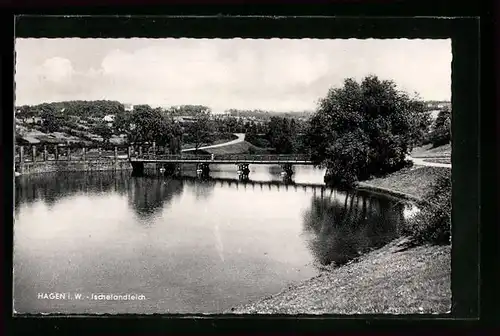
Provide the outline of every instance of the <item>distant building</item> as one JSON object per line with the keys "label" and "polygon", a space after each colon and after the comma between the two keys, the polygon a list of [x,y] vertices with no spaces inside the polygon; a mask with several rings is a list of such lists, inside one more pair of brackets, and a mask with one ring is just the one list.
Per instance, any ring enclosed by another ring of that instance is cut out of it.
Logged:
{"label": "distant building", "polygon": [[111,114],[109,115],[107,115],[103,117],[103,120],[107,122],[113,122],[115,118],[115,115]]}
{"label": "distant building", "polygon": [[428,102],[426,103],[426,107],[429,109],[437,110],[438,109],[451,108],[451,102],[443,101],[431,101],[433,102]]}
{"label": "distant building", "polygon": [[437,117],[440,111],[441,113],[441,110],[430,110],[432,111],[428,111],[432,120],[435,120]]}
{"label": "distant building", "polygon": [[186,123],[190,123],[195,122],[197,118],[193,116],[175,116],[173,117],[174,121],[181,123],[181,124]]}
{"label": "distant building", "polygon": [[134,107],[134,105],[132,104],[124,104],[124,110],[127,111],[132,111]]}
{"label": "distant building", "polygon": [[42,120],[41,118],[37,117],[33,117],[25,119],[25,123],[30,124],[37,124],[41,122]]}

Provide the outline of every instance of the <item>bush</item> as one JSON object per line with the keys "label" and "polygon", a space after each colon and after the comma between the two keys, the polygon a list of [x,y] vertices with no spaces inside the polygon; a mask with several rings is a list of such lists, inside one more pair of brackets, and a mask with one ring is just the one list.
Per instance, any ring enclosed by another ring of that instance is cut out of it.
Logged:
{"label": "bush", "polygon": [[262,148],[267,148],[271,146],[270,142],[268,140],[261,136],[252,136],[254,137],[245,138],[246,141],[254,145],[255,146]]}
{"label": "bush", "polygon": [[439,112],[436,120],[433,131],[430,137],[433,147],[438,147],[447,144],[451,141],[451,110],[443,110]]}
{"label": "bush", "polygon": [[451,133],[449,128],[439,128],[432,132],[430,141],[432,144],[433,148],[448,144],[451,140]]}
{"label": "bush", "polygon": [[449,244],[451,235],[451,189],[452,181],[449,169],[444,175],[437,178],[432,190],[425,199],[429,202],[421,205],[421,211],[409,220],[402,233],[413,237],[413,243],[417,245],[426,243],[435,244]]}

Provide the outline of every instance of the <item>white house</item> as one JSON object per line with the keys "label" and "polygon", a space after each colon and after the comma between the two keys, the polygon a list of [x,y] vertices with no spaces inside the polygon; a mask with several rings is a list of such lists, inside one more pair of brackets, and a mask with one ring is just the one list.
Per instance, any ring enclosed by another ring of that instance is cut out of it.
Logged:
{"label": "white house", "polygon": [[106,122],[114,122],[115,116],[116,115],[111,114],[109,115],[107,115],[103,117],[103,120]]}

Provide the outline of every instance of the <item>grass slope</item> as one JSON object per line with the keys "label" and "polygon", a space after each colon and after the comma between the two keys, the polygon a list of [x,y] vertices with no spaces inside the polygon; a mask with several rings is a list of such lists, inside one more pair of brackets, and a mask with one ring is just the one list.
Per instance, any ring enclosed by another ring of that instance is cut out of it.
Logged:
{"label": "grass slope", "polygon": [[253,303],[234,308],[229,313],[270,314],[325,314],[390,313],[394,314],[411,313],[445,313],[451,310],[451,257],[450,246],[422,246],[399,252],[398,244],[404,242],[402,239],[363,256],[357,261],[323,273],[299,285],[289,287],[280,293]]}
{"label": "grass slope", "polygon": [[450,157],[451,155],[451,144],[448,144],[441,146],[433,148],[431,144],[424,146],[416,148],[412,151],[411,156],[417,158],[434,158],[439,157],[441,158],[446,157]]}
{"label": "grass slope", "polygon": [[265,154],[269,153],[267,149],[257,147],[246,141],[222,147],[212,148],[199,151],[199,153],[203,153],[220,155],[225,154],[250,154],[248,153],[257,154]]}
{"label": "grass slope", "polygon": [[373,187],[385,189],[412,196],[421,199],[430,192],[432,186],[439,176],[447,173],[447,168],[420,166],[415,166],[410,168],[406,168],[382,178],[376,178],[358,183],[360,187]]}

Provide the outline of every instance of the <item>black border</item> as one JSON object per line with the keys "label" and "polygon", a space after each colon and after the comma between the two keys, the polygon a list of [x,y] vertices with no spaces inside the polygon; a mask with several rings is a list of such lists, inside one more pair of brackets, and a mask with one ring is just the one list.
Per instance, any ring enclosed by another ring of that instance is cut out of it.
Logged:
{"label": "black border", "polygon": [[[479,223],[479,104],[480,100],[479,81],[479,28],[480,22],[478,18],[439,19],[433,18],[382,18],[272,17],[261,17],[159,18],[99,18],[31,17],[25,16],[17,19],[16,36],[75,37],[131,37],[135,36],[152,37],[294,37],[329,38],[333,37],[382,38],[453,38],[453,74],[452,103],[454,111],[453,126],[454,139],[453,146],[453,245],[452,252],[453,274],[452,278],[454,322],[462,327],[476,325],[475,318],[478,314],[478,290],[479,232],[475,223]],[[450,322],[450,317],[438,318],[431,316],[384,316],[366,318],[364,316],[335,318],[315,317],[238,317],[181,318],[173,317],[138,316],[98,318],[78,318],[64,319],[52,317],[36,318],[16,317],[11,319],[17,332],[38,332],[42,330],[63,331],[91,330],[105,332],[120,329],[143,334],[158,331],[204,331],[211,330],[224,331],[237,326],[239,330],[250,331],[267,330],[277,325],[281,332],[338,330],[345,327],[365,330],[390,325],[391,328],[412,325],[416,332],[415,326],[436,328]],[[12,73],[13,59],[7,50],[13,50],[13,24],[12,17],[1,25],[6,43],[2,49],[3,97],[2,124],[8,129],[13,124],[11,92],[13,78]],[[12,164],[3,167],[6,178],[4,182],[4,210],[7,265],[12,267],[12,201],[8,196],[12,194],[12,185],[8,178],[13,175]],[[4,130],[2,151],[8,163],[12,157],[12,135]],[[10,316],[11,304],[11,268],[4,268],[6,272],[6,311]],[[481,126],[492,125],[482,117]],[[492,183],[483,182],[482,186],[491,189]],[[454,14],[465,15],[458,8]],[[481,159],[486,160],[483,149]],[[94,12],[87,9],[84,13]]]}

